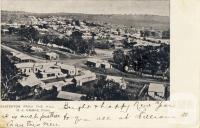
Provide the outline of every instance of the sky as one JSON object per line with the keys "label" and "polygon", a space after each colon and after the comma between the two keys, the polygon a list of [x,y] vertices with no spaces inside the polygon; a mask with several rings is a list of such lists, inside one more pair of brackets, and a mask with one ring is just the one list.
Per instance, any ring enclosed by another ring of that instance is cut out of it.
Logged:
{"label": "sky", "polygon": [[36,12],[37,13],[54,13],[58,12],[75,13],[97,14],[137,14],[154,15],[169,16],[169,0],[1,0],[1,10],[16,11]]}

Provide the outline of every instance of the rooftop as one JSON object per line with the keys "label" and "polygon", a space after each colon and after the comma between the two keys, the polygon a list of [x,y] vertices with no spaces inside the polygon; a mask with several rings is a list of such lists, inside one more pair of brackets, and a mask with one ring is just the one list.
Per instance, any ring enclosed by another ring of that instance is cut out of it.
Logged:
{"label": "rooftop", "polygon": [[121,83],[123,82],[123,78],[118,76],[115,76],[107,75],[106,80],[113,80],[114,82]]}
{"label": "rooftop", "polygon": [[85,94],[71,93],[73,92],[60,91],[57,96],[57,98],[62,99],[70,100],[74,101],[78,101],[81,100],[82,95],[83,96],[87,96]]}
{"label": "rooftop", "polygon": [[151,92],[164,92],[165,90],[165,86],[162,84],[151,83],[150,82],[148,91]]}
{"label": "rooftop", "polygon": [[31,59],[31,57],[24,54],[18,53],[13,53],[13,57],[14,56],[22,60],[29,59]]}
{"label": "rooftop", "polygon": [[47,83],[52,83],[60,81],[65,81],[65,77],[60,77],[62,78],[55,78],[46,80],[42,80],[42,82]]}
{"label": "rooftop", "polygon": [[43,82],[39,80],[35,75],[36,74],[32,74],[27,77],[22,78],[24,79],[17,81],[23,86],[28,86],[33,87],[34,86],[42,83]]}
{"label": "rooftop", "polygon": [[18,68],[24,68],[29,67],[30,68],[34,66],[34,63],[30,62],[26,62],[28,63],[19,63],[15,64],[16,68],[20,69]]}

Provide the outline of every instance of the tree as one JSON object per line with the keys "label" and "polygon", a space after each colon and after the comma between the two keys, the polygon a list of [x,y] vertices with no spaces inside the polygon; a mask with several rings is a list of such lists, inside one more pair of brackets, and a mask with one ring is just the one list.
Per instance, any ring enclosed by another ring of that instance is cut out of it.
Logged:
{"label": "tree", "polygon": [[40,38],[39,31],[32,26],[28,26],[30,27],[21,27],[20,34],[20,35],[25,37],[26,38],[32,43],[37,42],[39,39]]}
{"label": "tree", "polygon": [[128,96],[126,92],[124,91],[126,90],[122,90],[119,84],[120,83],[117,83],[111,80],[107,80],[104,78],[100,78],[102,79],[99,79],[97,83],[94,87],[94,98],[95,96],[97,100],[127,100],[128,98]]}
{"label": "tree", "polygon": [[119,49],[117,51],[116,49],[113,53],[113,59],[116,64],[118,64],[118,68],[123,71],[124,71],[124,67],[125,67],[127,62],[126,61],[126,57],[123,50]]}
{"label": "tree", "polygon": [[76,32],[73,32],[71,36],[69,41],[69,45],[71,49],[78,53],[90,53],[90,52],[92,49],[91,45],[92,46],[90,41],[86,40],[85,41],[82,37],[82,32],[78,31],[74,31]]}

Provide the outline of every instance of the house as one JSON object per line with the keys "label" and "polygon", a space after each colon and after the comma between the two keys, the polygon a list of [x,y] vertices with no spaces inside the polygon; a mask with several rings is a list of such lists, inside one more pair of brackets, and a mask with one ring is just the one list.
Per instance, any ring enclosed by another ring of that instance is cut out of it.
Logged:
{"label": "house", "polygon": [[31,74],[27,77],[23,77],[22,79],[18,80],[18,83],[24,87],[25,86],[33,87],[33,86],[45,84],[34,75],[36,74],[31,73],[33,74]]}
{"label": "house", "polygon": [[53,52],[49,52],[47,53],[46,53],[45,57],[47,58],[45,59],[51,60],[55,60],[59,58],[59,55]]}
{"label": "house", "polygon": [[44,50],[42,48],[34,46],[33,45],[30,49],[31,51],[38,52],[42,52]]}
{"label": "house", "polygon": [[79,74],[79,70],[74,66],[63,64],[59,63],[56,65],[58,65],[63,73],[68,75],[71,76],[78,75]]}
{"label": "house", "polygon": [[33,66],[34,72],[34,73],[38,73],[39,69],[42,69],[55,66],[56,64],[56,62],[50,62],[46,63],[34,63],[34,68]]}
{"label": "house", "polygon": [[13,57],[14,61],[19,63],[28,62],[35,62],[30,56],[20,53],[18,53],[12,52]]}
{"label": "house", "polygon": [[88,71],[83,71],[83,75],[77,76],[74,77],[75,82],[76,80],[76,85],[78,86],[82,86],[82,84],[88,82],[96,80],[96,74],[91,72],[91,71],[86,70]]}
{"label": "house", "polygon": [[104,69],[108,69],[112,68],[112,65],[106,61],[103,61],[100,66],[100,67]]}
{"label": "house", "polygon": [[152,83],[150,83],[148,89],[148,95],[151,96],[151,97],[159,100],[165,98],[166,87],[162,84]]}
{"label": "house", "polygon": [[2,29],[1,32],[3,34],[8,34],[9,32],[9,30],[7,29]]}
{"label": "house", "polygon": [[23,63],[19,63],[15,64],[15,66],[17,73],[24,74],[28,75],[32,73],[38,73],[39,69],[41,70],[42,69],[46,67],[46,68],[49,67],[50,67],[56,64],[56,62],[42,63],[27,62]]}
{"label": "house", "polygon": [[34,63],[17,63],[19,64],[15,64],[16,71],[18,74],[22,74],[29,75],[33,73],[34,69],[33,70]]}
{"label": "house", "polygon": [[126,89],[127,84],[124,79],[124,78],[116,76],[113,76],[107,75],[106,80],[112,80],[114,82],[119,83],[119,84],[122,89]]}
{"label": "house", "polygon": [[38,78],[43,79],[41,80],[56,78],[64,77],[67,75],[62,73],[60,68],[55,66],[56,67],[44,67],[40,69],[38,69],[38,75],[37,73]]}
{"label": "house", "polygon": [[86,96],[85,94],[71,93],[73,92],[60,91],[57,96],[58,99],[61,99],[73,101],[80,101],[81,99],[81,97]]}
{"label": "house", "polygon": [[87,66],[89,67],[102,68],[106,69],[107,67],[107,69],[112,68],[112,65],[108,62],[104,60],[101,60],[93,58],[89,58],[86,63]]}
{"label": "house", "polygon": [[101,62],[100,61],[96,59],[91,58],[87,60],[86,65],[89,67],[100,67]]}
{"label": "house", "polygon": [[69,79],[63,78],[52,78],[54,79],[43,80],[41,81],[45,83],[43,84],[45,85],[41,86],[42,88],[47,90],[51,90],[54,85],[57,89],[57,91],[61,91],[63,86],[64,86],[68,85],[73,84],[72,79],[73,78],[67,78]]}

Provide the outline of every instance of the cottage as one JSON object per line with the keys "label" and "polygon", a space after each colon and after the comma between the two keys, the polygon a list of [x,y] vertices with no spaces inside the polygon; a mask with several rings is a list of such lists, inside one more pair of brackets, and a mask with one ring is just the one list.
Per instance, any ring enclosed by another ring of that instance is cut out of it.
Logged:
{"label": "cottage", "polygon": [[9,32],[9,30],[7,29],[2,29],[1,32],[3,34],[8,34]]}
{"label": "cottage", "polygon": [[56,65],[58,65],[63,73],[68,75],[71,76],[78,75],[79,74],[79,70],[74,66],[63,64],[59,63]]}
{"label": "cottage", "polygon": [[45,80],[46,79],[50,79],[54,78],[65,77],[66,75],[62,73],[60,68],[56,67],[45,67],[41,69],[39,69],[37,76],[41,79]]}
{"label": "cottage", "polygon": [[112,65],[106,61],[104,60],[102,60],[91,58],[87,60],[86,65],[89,67],[101,68],[105,69],[108,68],[106,69],[112,68]]}
{"label": "cottage", "polygon": [[112,80],[114,82],[119,83],[119,84],[122,89],[126,89],[126,85],[127,85],[124,79],[124,78],[116,76],[113,76],[107,75],[106,80]]}
{"label": "cottage", "polygon": [[100,67],[101,62],[99,60],[95,59],[88,59],[86,63],[87,66],[90,67]]}
{"label": "cottage", "polygon": [[73,78],[67,78],[69,79],[63,78],[52,78],[54,79],[43,80],[41,81],[45,83],[45,85],[40,87],[43,87],[41,88],[48,90],[52,89],[52,88],[54,85],[57,89],[57,91],[61,91],[63,86],[64,86],[68,85],[73,84],[72,79]]}
{"label": "cottage", "polygon": [[27,77],[21,78],[23,79],[18,80],[18,83],[24,87],[25,86],[33,87],[33,86],[45,84],[43,82],[38,79],[35,75],[36,74],[31,73],[33,74],[31,74]]}
{"label": "cottage", "polygon": [[55,60],[59,58],[59,55],[53,52],[49,52],[47,53],[46,53],[45,57],[47,58],[45,59],[54,60]]}
{"label": "cottage", "polygon": [[55,65],[56,63],[57,62],[42,63],[27,62],[23,63],[19,63],[15,64],[15,66],[17,73],[24,74],[28,75],[32,73],[38,73],[39,69],[41,70],[43,69],[44,71],[44,68],[47,68]]}
{"label": "cottage", "polygon": [[61,99],[73,101],[80,101],[82,97],[87,96],[85,94],[71,93],[73,92],[60,91],[57,96],[58,99]]}
{"label": "cottage", "polygon": [[74,77],[75,82],[76,80],[76,85],[78,86],[82,86],[82,84],[88,82],[96,80],[96,74],[91,72],[92,71],[85,71],[83,72],[84,74],[83,75]]}
{"label": "cottage", "polygon": [[42,52],[44,50],[42,48],[34,46],[33,45],[30,49],[31,51],[38,52]]}
{"label": "cottage", "polygon": [[19,64],[15,64],[16,72],[20,74],[31,75],[29,74],[33,73],[34,69],[33,70],[34,63],[17,63]]}
{"label": "cottage", "polygon": [[20,53],[18,53],[12,52],[13,58],[16,63],[19,62],[17,63],[30,62],[35,62],[30,56]]}
{"label": "cottage", "polygon": [[165,92],[166,88],[163,84],[151,83],[149,85],[148,91],[148,95],[152,97],[153,98],[158,99],[166,97],[165,96]]}

